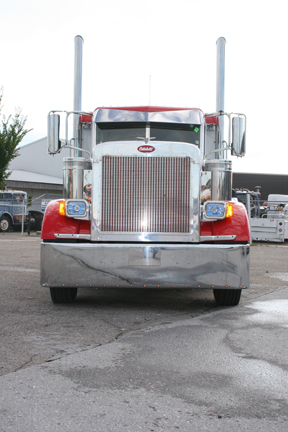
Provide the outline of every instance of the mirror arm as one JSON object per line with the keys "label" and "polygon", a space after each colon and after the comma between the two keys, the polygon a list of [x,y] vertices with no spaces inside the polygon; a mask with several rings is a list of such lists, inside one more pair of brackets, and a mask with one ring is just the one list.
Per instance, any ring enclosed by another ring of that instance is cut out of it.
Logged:
{"label": "mirror arm", "polygon": [[73,138],[71,139],[70,140],[70,144],[65,144],[62,148],[61,146],[62,150],[64,148],[69,148],[74,149],[79,151],[84,152],[89,154],[89,161],[92,163],[93,162],[91,153],[88,150],[76,147],[71,145],[71,141],[75,139]]}
{"label": "mirror arm", "polygon": [[[210,154],[219,152],[231,149],[231,146],[229,145],[225,145],[227,146],[219,149],[213,150],[209,152],[204,155],[204,159]],[[223,143],[227,144],[224,140]]]}
{"label": "mirror arm", "polygon": [[[65,137],[65,141],[68,146],[68,118],[70,114],[87,115],[91,116],[91,113],[80,111],[65,111],[66,113]],[[76,149],[80,150],[80,148],[76,147]]]}
{"label": "mirror arm", "polygon": [[233,147],[233,142],[230,147],[231,151],[233,150],[235,156],[237,157],[241,157],[241,158],[245,156],[235,151],[235,149]]}
{"label": "mirror arm", "polygon": [[[204,155],[204,159],[208,155],[212,153],[218,153],[218,152],[231,150],[231,154],[236,156],[238,157],[242,157],[246,154],[244,150],[244,154],[235,151],[233,144],[233,128],[232,124],[234,118],[240,118],[244,119],[244,132],[245,134],[246,126],[246,115],[241,113],[227,113],[220,111],[220,112],[205,114],[204,117],[205,119],[211,117],[216,117],[227,116],[229,121],[228,140],[228,145],[227,142],[223,141],[221,142],[226,144],[226,147],[210,151]],[[227,157],[227,152],[226,154],[226,159]]]}

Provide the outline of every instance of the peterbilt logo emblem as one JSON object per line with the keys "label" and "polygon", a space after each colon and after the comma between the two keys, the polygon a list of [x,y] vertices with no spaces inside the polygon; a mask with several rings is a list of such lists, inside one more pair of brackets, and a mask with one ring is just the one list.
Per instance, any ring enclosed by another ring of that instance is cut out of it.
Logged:
{"label": "peterbilt logo emblem", "polygon": [[155,151],[155,147],[148,145],[143,145],[141,146],[140,146],[136,149],[139,151],[145,153],[150,153]]}

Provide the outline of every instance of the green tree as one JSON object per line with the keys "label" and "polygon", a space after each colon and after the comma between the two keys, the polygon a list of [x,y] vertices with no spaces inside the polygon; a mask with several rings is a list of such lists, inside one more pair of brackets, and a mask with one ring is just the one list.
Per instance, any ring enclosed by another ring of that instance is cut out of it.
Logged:
{"label": "green tree", "polygon": [[[9,164],[13,159],[19,155],[18,149],[17,147],[23,139],[30,130],[25,129],[26,117],[22,117],[20,109],[14,116],[10,115],[6,118],[3,114],[3,119],[0,120],[0,190],[5,188],[5,181],[11,173],[7,171]],[[0,115],[1,117],[2,104],[1,106],[2,98],[2,94],[0,94]]]}
{"label": "green tree", "polygon": [[32,193],[30,193],[27,197],[27,208],[32,206]]}

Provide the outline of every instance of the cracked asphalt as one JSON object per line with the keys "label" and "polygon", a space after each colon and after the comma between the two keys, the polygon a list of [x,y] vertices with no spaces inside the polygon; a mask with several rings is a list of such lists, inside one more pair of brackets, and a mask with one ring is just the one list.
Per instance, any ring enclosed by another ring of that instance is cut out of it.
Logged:
{"label": "cracked asphalt", "polygon": [[[110,342],[131,331],[162,323],[169,323],[210,312],[216,308],[212,292],[208,290],[135,290],[131,289],[111,290],[80,289],[76,302],[71,305],[55,305],[51,302],[49,290],[39,285],[40,251],[41,238],[34,236],[21,236],[20,232],[11,233],[0,233],[0,283],[1,307],[0,328],[1,336],[0,375],[15,371],[71,353]],[[251,246],[251,289],[242,292],[242,302],[270,292],[279,287],[279,279],[271,276],[287,270],[288,254],[287,243],[279,245]]]}
{"label": "cracked asphalt", "polygon": [[193,430],[232,431],[287,431],[287,358],[288,244],[259,244],[251,247],[251,288],[243,292],[240,306],[233,308],[216,308],[211,290],[183,290],[80,290],[76,302],[71,305],[55,305],[51,302],[49,292],[39,285],[39,261],[40,237],[21,237],[19,233],[0,234],[0,283],[1,307],[0,386],[2,390],[0,413],[3,421],[1,431],[51,430],[56,431],[148,431]]}
{"label": "cracked asphalt", "polygon": [[136,291],[132,289],[112,290],[79,289],[77,300],[73,305],[56,305],[51,302],[49,289],[41,287],[39,281],[40,255],[39,255],[41,239],[38,237],[25,235],[21,237],[20,233],[0,233],[1,311],[0,324],[1,338],[0,375],[15,371],[56,358],[63,355],[110,342],[116,339],[125,333],[159,323],[168,323],[184,317],[199,315],[215,308],[213,295],[210,291],[148,290],[143,289]]}

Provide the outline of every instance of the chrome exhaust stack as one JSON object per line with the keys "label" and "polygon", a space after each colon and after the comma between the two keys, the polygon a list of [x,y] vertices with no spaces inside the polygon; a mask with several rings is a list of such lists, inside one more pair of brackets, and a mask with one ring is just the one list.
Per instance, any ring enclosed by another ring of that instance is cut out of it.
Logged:
{"label": "chrome exhaust stack", "polygon": [[[216,77],[216,112],[223,113],[225,112],[225,47],[226,41],[224,37],[220,37],[216,42],[217,48],[217,54]],[[216,150],[226,146],[222,145],[224,138],[225,125],[224,122],[225,117],[220,115],[219,118],[219,132],[216,138]],[[224,152],[219,152],[219,159],[224,159]]]}
{"label": "chrome exhaust stack", "polygon": [[[84,179],[86,170],[91,170],[91,161],[82,156],[82,152],[80,152],[81,158],[77,149],[71,149],[70,157],[63,158],[63,176],[64,198],[75,199],[83,199],[83,191],[85,184]],[[74,92],[73,111],[82,111],[82,59],[83,45],[84,41],[82,36],[77,35],[74,40]],[[73,130],[74,146],[80,149],[82,148],[81,137],[79,129],[79,114],[73,114]]]}
{"label": "chrome exhaust stack", "polygon": [[224,37],[220,37],[216,42],[217,48],[217,54],[216,87],[216,112],[225,112],[225,100],[224,102],[225,96],[225,48],[226,40]]}
{"label": "chrome exhaust stack", "polygon": [[[224,142],[225,138],[225,121],[224,123],[225,116],[220,114],[225,113],[225,50],[226,40],[223,36],[216,40],[217,52],[216,79],[216,112],[220,112],[219,121],[219,133],[216,142],[216,150],[227,146]],[[232,196],[232,162],[224,159],[224,150],[219,153],[219,161],[211,165],[212,183],[212,193],[213,199],[220,200],[231,200]]]}
{"label": "chrome exhaust stack", "polygon": [[[83,45],[84,41],[81,35],[77,35],[74,40],[74,94],[73,111],[82,111],[82,61]],[[82,148],[81,143],[79,137],[79,128],[78,130],[79,122],[79,115],[74,113],[73,122],[73,127],[74,135],[73,133],[75,147]],[[78,156],[77,150],[73,150],[73,156]]]}
{"label": "chrome exhaust stack", "polygon": [[206,160],[204,167],[205,171],[210,172],[211,180],[211,200],[216,201],[231,200],[232,196],[232,163],[224,158],[224,150],[219,150],[228,146],[224,141],[225,141],[225,92],[225,47],[226,41],[224,37],[221,37],[216,41],[217,49],[216,80],[216,111],[218,119],[218,129],[215,138],[215,159]]}

